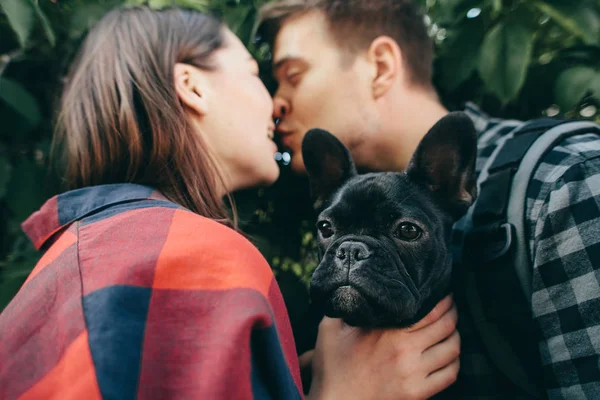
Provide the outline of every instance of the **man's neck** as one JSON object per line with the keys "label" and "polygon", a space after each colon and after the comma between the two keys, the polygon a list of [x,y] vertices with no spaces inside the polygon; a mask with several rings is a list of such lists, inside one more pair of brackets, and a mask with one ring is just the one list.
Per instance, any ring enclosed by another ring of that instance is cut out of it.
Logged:
{"label": "man's neck", "polygon": [[424,91],[412,92],[409,97],[397,96],[380,105],[380,130],[374,138],[376,145],[370,148],[373,153],[368,155],[370,169],[381,171],[404,171],[421,140],[435,123],[448,113],[435,96]]}

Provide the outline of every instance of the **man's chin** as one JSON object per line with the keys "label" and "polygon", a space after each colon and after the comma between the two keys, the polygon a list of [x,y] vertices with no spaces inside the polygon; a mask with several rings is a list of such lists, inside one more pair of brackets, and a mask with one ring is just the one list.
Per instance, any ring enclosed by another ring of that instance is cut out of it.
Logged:
{"label": "man's chin", "polygon": [[298,152],[293,153],[291,160],[290,167],[293,172],[300,175],[305,175],[307,174],[306,169],[304,165],[303,159],[301,151],[296,151]]}

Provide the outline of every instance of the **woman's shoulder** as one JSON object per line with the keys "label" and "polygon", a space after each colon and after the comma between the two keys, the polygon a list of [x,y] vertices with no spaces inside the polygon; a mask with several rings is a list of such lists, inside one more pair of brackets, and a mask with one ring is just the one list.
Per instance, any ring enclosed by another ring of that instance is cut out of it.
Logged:
{"label": "woman's shoulder", "polygon": [[188,256],[199,257],[205,262],[210,263],[212,259],[216,261],[228,260],[235,261],[253,261],[266,263],[265,259],[255,246],[245,237],[235,230],[216,221],[185,210],[176,210],[173,214],[163,250],[166,254],[177,256]]}
{"label": "woman's shoulder", "polygon": [[100,223],[90,224],[80,231],[80,251],[84,252],[80,258],[84,263],[83,270],[96,271],[98,264],[122,265],[118,277],[97,277],[93,281],[120,280],[124,277],[130,282],[119,282],[161,289],[193,289],[212,290],[242,288],[255,289],[267,297],[275,278],[267,261],[253,244],[241,234],[218,222],[183,209],[173,208],[153,207],[128,211]]}
{"label": "woman's shoulder", "polygon": [[273,273],[268,263],[256,247],[241,234],[218,222],[184,210],[177,210],[173,216],[166,239],[158,259],[154,284],[159,287],[206,289],[225,289],[237,287],[253,288],[267,296],[273,281]]}

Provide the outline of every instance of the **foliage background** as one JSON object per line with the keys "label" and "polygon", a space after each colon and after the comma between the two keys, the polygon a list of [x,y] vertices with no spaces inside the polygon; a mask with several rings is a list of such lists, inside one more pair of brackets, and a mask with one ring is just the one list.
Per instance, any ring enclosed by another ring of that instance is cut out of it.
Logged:
{"label": "foliage background", "polygon": [[[435,84],[444,103],[449,109],[457,109],[466,101],[472,101],[494,116],[526,119],[542,115],[561,115],[600,121],[600,0],[418,0],[424,8],[430,34],[436,41]],[[20,223],[48,198],[61,190],[61,182],[48,157],[55,109],[66,69],[85,33],[108,9],[121,4],[147,4],[157,9],[173,4],[218,13],[244,42],[260,62],[264,82],[271,91],[276,89],[270,71],[270,48],[254,32],[257,10],[266,0],[0,0],[0,310],[9,302],[21,285],[39,257],[20,229]],[[308,304],[307,283],[316,263],[313,235],[314,219],[308,206],[308,187],[304,178],[292,175],[286,165],[282,163],[282,177],[273,187],[236,193],[236,202],[243,220],[243,227],[270,262],[281,286],[295,328]]]}

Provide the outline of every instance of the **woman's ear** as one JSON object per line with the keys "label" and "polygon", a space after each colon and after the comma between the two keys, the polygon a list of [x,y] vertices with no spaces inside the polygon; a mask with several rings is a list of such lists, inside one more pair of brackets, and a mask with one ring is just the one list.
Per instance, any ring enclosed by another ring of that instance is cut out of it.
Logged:
{"label": "woman's ear", "polygon": [[403,79],[404,71],[402,59],[402,54],[400,48],[395,40],[387,36],[378,36],[371,44],[368,50],[368,59],[374,68],[375,74],[372,84],[372,89],[374,98],[379,98],[386,94],[392,87],[398,78]]}
{"label": "woman's ear", "polygon": [[174,73],[175,87],[178,97],[185,107],[192,110],[201,116],[205,116],[208,112],[208,105],[207,96],[208,92],[207,81],[203,76],[201,71],[194,67],[188,64],[176,63],[174,69]]}

